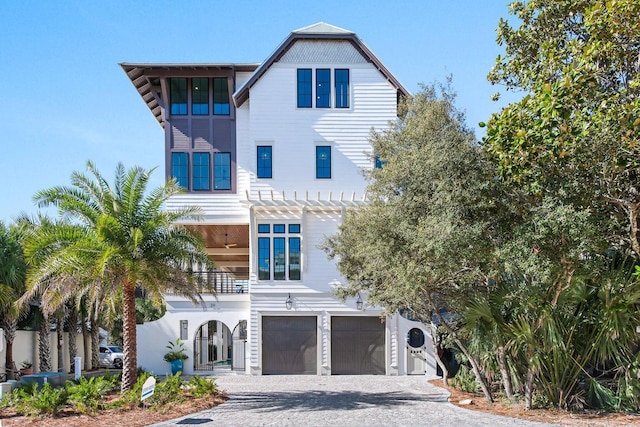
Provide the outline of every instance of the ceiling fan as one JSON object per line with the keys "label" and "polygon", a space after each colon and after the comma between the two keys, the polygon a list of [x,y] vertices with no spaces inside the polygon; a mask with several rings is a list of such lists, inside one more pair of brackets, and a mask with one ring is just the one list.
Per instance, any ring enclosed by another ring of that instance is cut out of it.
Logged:
{"label": "ceiling fan", "polygon": [[228,243],[227,239],[229,234],[225,233],[225,243],[224,245],[226,249],[232,248],[237,246],[237,244],[235,243]]}

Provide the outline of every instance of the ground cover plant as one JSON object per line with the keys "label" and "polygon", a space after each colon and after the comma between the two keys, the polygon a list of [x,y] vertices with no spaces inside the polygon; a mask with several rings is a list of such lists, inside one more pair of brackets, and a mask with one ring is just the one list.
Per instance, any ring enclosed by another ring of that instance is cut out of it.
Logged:
{"label": "ground cover plant", "polygon": [[[31,385],[19,387],[0,401],[0,418],[4,418],[3,425],[19,425],[24,422],[44,422],[48,425],[55,425],[56,420],[67,422],[73,418],[84,417],[90,420],[97,420],[104,416],[109,417],[115,413],[122,414],[130,412],[143,424],[151,419],[158,421],[153,415],[167,413],[172,417],[182,415],[175,412],[176,406],[189,401],[188,409],[195,412],[225,401],[225,395],[219,392],[214,379],[202,377],[192,377],[184,380],[180,375],[170,375],[163,378],[156,378],[157,382],[154,394],[143,402],[140,399],[143,384],[153,374],[141,371],[137,381],[132,389],[124,393],[120,392],[121,375],[107,375],[81,379],[77,381],[67,381],[64,386],[56,388],[47,383],[43,386]],[[145,416],[140,417],[139,410],[152,415],[150,419]],[[193,406],[196,401],[205,406]]]}

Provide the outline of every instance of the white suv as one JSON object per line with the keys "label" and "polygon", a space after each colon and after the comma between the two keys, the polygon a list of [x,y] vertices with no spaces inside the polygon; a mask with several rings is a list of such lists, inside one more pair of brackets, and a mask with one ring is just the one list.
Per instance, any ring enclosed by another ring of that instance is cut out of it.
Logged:
{"label": "white suv", "polygon": [[119,347],[113,346],[101,346],[99,349],[99,357],[101,366],[109,367],[113,367],[117,369],[122,369],[123,365],[124,356],[123,351]]}

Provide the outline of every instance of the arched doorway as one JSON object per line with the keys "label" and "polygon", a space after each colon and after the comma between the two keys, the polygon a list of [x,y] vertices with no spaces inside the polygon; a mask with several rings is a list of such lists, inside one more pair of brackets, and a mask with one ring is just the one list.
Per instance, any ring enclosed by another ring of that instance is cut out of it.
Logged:
{"label": "arched doorway", "polygon": [[194,370],[207,371],[212,371],[214,367],[221,366],[230,365],[232,353],[232,343],[230,330],[223,322],[215,320],[205,322],[201,325],[196,332],[194,340]]}

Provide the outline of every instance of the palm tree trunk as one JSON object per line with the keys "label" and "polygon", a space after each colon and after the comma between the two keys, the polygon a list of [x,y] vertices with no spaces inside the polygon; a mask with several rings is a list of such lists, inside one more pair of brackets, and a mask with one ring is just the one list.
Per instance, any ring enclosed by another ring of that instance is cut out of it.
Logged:
{"label": "palm tree trunk", "polygon": [[0,323],[5,331],[5,340],[6,344],[5,355],[5,367],[7,374],[7,379],[15,379],[16,369],[15,362],[13,359],[13,344],[15,339],[17,327],[17,320],[8,316],[7,313],[3,313],[4,317]]}
{"label": "palm tree trunk", "polygon": [[88,371],[91,370],[91,352],[90,337],[89,332],[87,326],[87,318],[83,317],[81,324],[82,335],[83,339],[84,353],[84,370]]}
{"label": "palm tree trunk", "polygon": [[499,369],[501,373],[502,380],[506,395],[509,400],[512,401],[514,400],[513,390],[511,378],[508,368],[506,357],[506,351],[504,346],[498,346],[496,352]]}
{"label": "palm tree trunk", "polygon": [[121,388],[121,392],[123,393],[133,388],[137,379],[137,354],[136,350],[137,342],[135,299],[135,291],[134,284],[127,280],[123,284],[123,343],[124,361]]}
{"label": "palm tree trunk", "polygon": [[526,374],[526,379],[524,387],[524,391],[525,409],[531,409],[532,407],[533,382],[534,376],[534,372],[532,367],[529,367]]}
{"label": "palm tree trunk", "polygon": [[42,314],[39,330],[39,372],[46,372],[51,371],[51,352],[50,337],[49,316]]}
{"label": "palm tree trunk", "polygon": [[56,320],[57,340],[57,372],[64,372],[64,366],[65,366],[64,362],[63,341],[63,334],[64,322],[63,315],[59,315]]}
{"label": "palm tree trunk", "polygon": [[68,339],[69,359],[70,372],[74,373],[75,369],[75,357],[77,354],[77,332],[78,314],[74,306],[69,306],[69,315],[67,319]]}
{"label": "palm tree trunk", "polygon": [[99,329],[98,320],[92,315],[91,324],[91,365],[93,370],[96,370],[100,368],[99,363]]}

